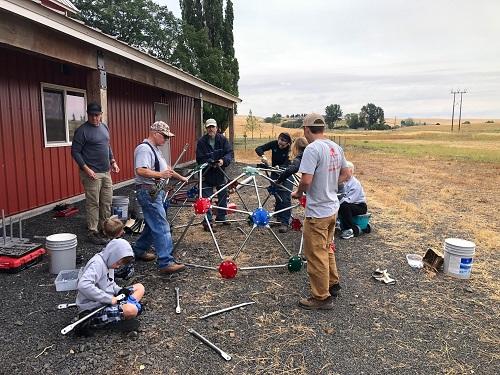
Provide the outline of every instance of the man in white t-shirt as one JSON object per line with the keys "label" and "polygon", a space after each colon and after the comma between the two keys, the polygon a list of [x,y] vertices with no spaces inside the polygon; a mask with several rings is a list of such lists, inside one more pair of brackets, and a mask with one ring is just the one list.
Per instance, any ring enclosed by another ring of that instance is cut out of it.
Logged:
{"label": "man in white t-shirt", "polygon": [[324,135],[325,123],[323,116],[313,113],[305,117],[303,124],[304,134],[309,143],[304,151],[299,171],[302,174],[298,189],[292,193],[292,198],[298,199],[307,192],[303,233],[304,241],[304,254],[307,259],[307,271],[309,276],[311,289],[311,297],[299,300],[299,307],[312,310],[326,310],[334,308],[332,296],[337,296],[340,290],[339,277],[336,266],[335,255],[330,245],[333,241],[336,218],[339,207],[339,202],[337,196],[338,184],[349,178],[350,172],[342,148],[330,140]]}

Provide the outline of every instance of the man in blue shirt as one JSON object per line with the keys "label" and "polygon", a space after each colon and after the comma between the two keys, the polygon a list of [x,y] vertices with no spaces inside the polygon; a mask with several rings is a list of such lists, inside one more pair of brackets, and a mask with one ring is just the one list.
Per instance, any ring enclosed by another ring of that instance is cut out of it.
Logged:
{"label": "man in blue shirt", "polygon": [[110,170],[118,174],[120,169],[114,157],[110,144],[110,136],[108,126],[101,122],[102,112],[101,106],[96,103],[89,103],[87,109],[88,121],[81,125],[75,132],[72,144],[71,152],[72,156],[80,168],[80,177],[85,191],[86,203],[86,216],[88,231],[88,238],[92,243],[99,244],[104,244],[108,241],[100,235],[99,231],[104,220],[110,217],[111,213],[112,193],[112,182]]}

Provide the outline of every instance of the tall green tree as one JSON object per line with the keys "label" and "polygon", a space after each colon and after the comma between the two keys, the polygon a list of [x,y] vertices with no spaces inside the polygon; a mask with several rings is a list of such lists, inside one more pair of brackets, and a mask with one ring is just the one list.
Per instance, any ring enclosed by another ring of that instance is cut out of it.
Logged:
{"label": "tall green tree", "polygon": [[333,128],[334,127],[336,122],[342,118],[342,111],[339,104],[332,104],[328,105],[325,109],[326,117],[325,115],[325,120],[329,126],[329,128]]}
{"label": "tall green tree", "polygon": [[227,0],[225,12],[224,25],[222,44],[222,48],[224,55],[224,68],[231,73],[230,81],[231,80],[229,92],[237,96],[239,93],[238,87],[239,75],[239,65],[237,60],[235,56],[234,43],[233,27],[234,17],[233,4],[231,0]]}
{"label": "tall green tree", "polygon": [[345,115],[345,120],[348,127],[352,129],[356,129],[364,126],[363,125],[360,121],[357,113],[350,113]]}
{"label": "tall green tree", "polygon": [[368,103],[368,104],[362,107],[359,116],[360,121],[366,129],[371,130],[379,130],[385,128],[384,124],[385,124],[384,112],[382,108],[377,106],[372,103]]}
{"label": "tall green tree", "polygon": [[224,30],[223,5],[223,0],[203,0],[203,5],[204,23],[207,28],[210,41],[213,47],[218,49],[222,49],[222,42]]}
{"label": "tall green tree", "polygon": [[198,31],[204,27],[203,12],[201,0],[180,0],[179,2],[180,4],[182,19],[186,22],[194,27],[194,29]]}
{"label": "tall green tree", "polygon": [[151,0],[73,0],[74,5],[81,10],[76,16],[88,25],[99,29],[105,33],[111,35],[124,42],[162,60],[169,61],[176,47],[178,38],[181,30],[179,21],[167,7],[158,4]]}

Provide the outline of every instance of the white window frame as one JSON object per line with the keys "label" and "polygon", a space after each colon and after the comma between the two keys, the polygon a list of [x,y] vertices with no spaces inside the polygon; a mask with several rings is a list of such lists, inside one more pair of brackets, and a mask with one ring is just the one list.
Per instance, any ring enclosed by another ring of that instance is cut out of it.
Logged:
{"label": "white window frame", "polygon": [[[65,86],[52,84],[43,82],[41,84],[41,93],[42,115],[43,124],[44,140],[44,144],[46,148],[55,147],[61,147],[70,146],[73,144],[69,139],[69,130],[67,113],[66,108],[67,92],[69,91],[78,93],[82,93],[84,97],[84,105],[86,109],[87,101],[86,90]],[[44,96],[44,88],[50,89],[54,89],[63,92],[63,100],[64,116],[66,135],[66,142],[48,142],[47,140],[46,119],[45,115]]]}

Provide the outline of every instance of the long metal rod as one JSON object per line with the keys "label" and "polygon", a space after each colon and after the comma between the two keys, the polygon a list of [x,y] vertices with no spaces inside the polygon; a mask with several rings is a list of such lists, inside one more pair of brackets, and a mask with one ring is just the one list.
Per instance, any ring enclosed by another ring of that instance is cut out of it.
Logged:
{"label": "long metal rod", "polygon": [[182,241],[190,226],[196,217],[196,215],[193,215],[190,220],[180,237],[176,242],[172,251],[174,253],[179,245]]}
{"label": "long metal rod", "polygon": [[19,226],[19,240],[22,240],[23,239],[22,232],[22,218],[19,218],[18,224]]}
{"label": "long metal rod", "polygon": [[288,264],[283,264],[279,265],[272,265],[254,266],[244,267],[240,267],[239,270],[253,270],[264,269],[279,268],[283,268],[288,266]]}
{"label": "long metal rod", "polygon": [[187,201],[188,199],[187,197],[174,215],[171,219],[170,221],[173,222],[177,216],[180,212],[183,207],[184,209],[184,205]]}
{"label": "long metal rod", "polygon": [[211,225],[206,214],[205,213],[205,218],[204,218],[207,224],[211,234],[213,240],[220,257],[221,260],[225,259],[224,258],[222,254],[218,243],[216,239]]}
{"label": "long metal rod", "polygon": [[249,211],[245,211],[231,208],[223,207],[212,205],[211,208],[222,209],[220,210],[231,211],[241,213],[248,215],[253,214]]}
{"label": "long metal rod", "polygon": [[257,184],[255,176],[252,176],[252,178],[254,185],[255,189],[258,202],[259,208],[262,208],[262,205],[260,197],[257,186]]}
{"label": "long metal rod", "polygon": [[218,347],[193,329],[188,329],[188,332],[197,338],[205,344],[214,350],[227,361],[231,361],[231,356]]}
{"label": "long metal rod", "polygon": [[246,175],[245,174],[244,172],[237,177],[236,178],[229,182],[225,185],[215,192],[210,196],[207,198],[211,199],[217,195],[220,192],[225,189],[233,183],[238,179]]}
{"label": "long metal rod", "polygon": [[273,235],[289,256],[293,256],[291,254],[281,241],[275,233],[270,227],[271,226],[267,226],[267,227],[269,230]]}
{"label": "long metal rod", "polygon": [[255,302],[253,301],[251,302],[247,302],[236,305],[222,309],[218,310],[202,316],[198,319],[205,319],[209,317],[223,313],[229,311],[245,306],[253,304],[255,304]]}
{"label": "long metal rod", "polygon": [[184,265],[188,267],[204,269],[213,270],[218,270],[218,268],[216,267],[200,265],[189,263],[183,263]]}
{"label": "long metal rod", "polygon": [[5,220],[5,216],[4,209],[2,209],[2,220],[3,236],[3,242],[5,246],[6,244],[6,233]]}
{"label": "long metal rod", "polygon": [[303,246],[303,238],[304,240],[303,231],[302,233],[300,242],[298,255],[300,256],[302,254]]}
{"label": "long metal rod", "polygon": [[232,258],[234,262],[239,255],[245,245],[250,237],[254,230],[257,226],[255,223],[252,228],[246,237],[244,241],[238,250],[236,254],[235,254]]}
{"label": "long metal rod", "polygon": [[290,206],[280,210],[270,213],[270,215],[271,217],[276,215],[282,212],[293,209],[299,206],[301,204],[295,204],[297,205]]}

